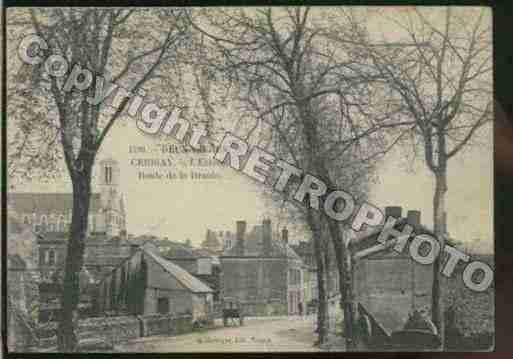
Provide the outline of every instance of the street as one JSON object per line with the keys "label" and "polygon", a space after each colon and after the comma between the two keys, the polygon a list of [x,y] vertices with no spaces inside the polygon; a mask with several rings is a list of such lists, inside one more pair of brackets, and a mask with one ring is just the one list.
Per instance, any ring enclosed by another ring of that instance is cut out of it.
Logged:
{"label": "street", "polygon": [[314,332],[315,315],[308,316],[297,316],[266,318],[247,318],[242,327],[234,324],[228,327],[223,327],[221,321],[216,321],[216,328],[175,336],[155,336],[135,339],[117,346],[115,351],[126,352],[217,352],[223,351],[228,352],[237,351],[241,352],[308,351],[320,351],[321,349],[313,346],[317,336]]}

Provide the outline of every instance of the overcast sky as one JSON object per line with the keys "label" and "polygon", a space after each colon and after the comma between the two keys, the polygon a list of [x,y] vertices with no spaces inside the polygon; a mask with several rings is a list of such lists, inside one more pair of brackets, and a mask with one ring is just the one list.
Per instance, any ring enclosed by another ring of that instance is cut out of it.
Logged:
{"label": "overcast sky", "polygon": [[[159,140],[142,135],[131,122],[123,126],[115,126],[106,141],[99,156],[100,159],[111,156],[119,161],[121,169],[120,187],[123,192],[128,213],[128,232],[140,234],[150,231],[154,234],[167,236],[171,239],[182,241],[188,238],[198,246],[203,239],[207,228],[235,230],[235,220],[246,219],[250,224],[260,222],[266,213],[265,207],[258,193],[258,186],[246,177],[229,169],[216,170],[224,177],[220,180],[186,181],[142,181],[137,179],[137,172],[143,169],[131,165],[130,160],[134,158],[158,158],[157,153],[136,155],[127,153],[129,145],[143,144],[152,149]],[[455,239],[470,243],[479,237],[481,249],[493,250],[493,173],[492,134],[489,127],[482,132],[479,145],[472,147],[465,153],[452,158],[449,166],[447,204],[449,232]],[[422,222],[428,226],[432,227],[432,211],[433,179],[422,161],[411,168],[405,161],[400,148],[389,154],[380,166],[378,172],[379,182],[372,188],[371,202],[380,208],[389,205],[401,205],[405,210],[416,209],[422,211]],[[17,186],[16,191],[38,191],[61,192],[71,191],[70,182],[65,180],[47,184],[33,183]],[[393,31],[384,31],[383,20],[370,21],[370,30],[392,39],[396,37]]]}

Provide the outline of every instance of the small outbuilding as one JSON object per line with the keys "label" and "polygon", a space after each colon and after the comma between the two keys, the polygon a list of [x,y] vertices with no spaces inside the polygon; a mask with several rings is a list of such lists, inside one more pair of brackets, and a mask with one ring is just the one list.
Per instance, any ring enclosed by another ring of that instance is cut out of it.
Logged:
{"label": "small outbuilding", "polygon": [[[399,252],[393,249],[397,242],[391,241],[382,244],[377,240],[382,229],[377,229],[360,235],[349,242],[349,248],[352,255],[351,263],[353,283],[353,295],[358,322],[365,327],[364,336],[372,336],[372,341],[387,342],[394,332],[403,331],[413,315],[421,313],[429,323],[432,315],[433,264],[421,264],[415,261],[411,256],[408,249],[411,241],[411,236],[407,241],[403,251]],[[398,231],[402,231],[406,224],[410,225],[416,235],[423,234],[434,236],[433,232],[421,224],[419,211],[408,211],[407,217],[403,219],[401,207],[386,207],[386,216],[392,216],[398,219],[394,227]],[[434,336],[438,334],[436,327],[432,327]]]}
{"label": "small outbuilding", "polygon": [[120,314],[148,315],[153,314],[173,314],[177,315],[186,314],[192,315],[193,321],[207,317],[213,311],[213,290],[208,286],[179,266],[161,256],[157,247],[148,242],[140,246],[134,246],[132,255],[118,266],[100,282],[98,290],[97,309],[99,314],[113,313]]}

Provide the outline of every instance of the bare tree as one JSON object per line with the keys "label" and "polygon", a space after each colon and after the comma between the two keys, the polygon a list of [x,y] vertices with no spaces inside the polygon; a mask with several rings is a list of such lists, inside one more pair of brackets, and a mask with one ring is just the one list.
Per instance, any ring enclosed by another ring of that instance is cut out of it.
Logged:
{"label": "bare tree", "polygon": [[[418,9],[408,15],[405,21],[393,19],[397,27],[404,31],[411,46],[405,47],[367,47],[368,53],[384,81],[396,98],[396,103],[403,117],[413,120],[415,124],[405,138],[406,144],[414,146],[409,153],[416,157],[422,156],[427,167],[435,179],[435,187],[433,199],[433,215],[434,231],[439,239],[443,253],[445,226],[445,197],[448,190],[447,181],[449,161],[468,147],[480,129],[491,120],[493,112],[492,105],[492,87],[491,83],[492,63],[490,16],[489,9],[453,9],[448,7],[442,10],[425,12]],[[434,264],[434,279],[432,291],[432,317],[444,341],[443,296],[440,271],[443,258],[440,254]]]}
{"label": "bare tree", "polygon": [[[272,137],[287,148],[289,156],[297,155],[295,163],[300,165],[303,170],[316,176],[326,184],[329,190],[340,188],[351,190],[364,182],[372,163],[388,149],[382,129],[399,126],[387,104],[387,94],[371,86],[381,75],[376,72],[364,51],[355,52],[353,42],[360,41],[360,34],[364,31],[350,11],[333,20],[341,23],[337,39],[346,38],[345,46],[331,39],[333,23],[314,20],[324,19],[323,10],[304,8],[264,9],[259,8],[249,11],[242,9],[235,10],[199,11],[192,20],[193,27],[207,39],[211,57],[206,60],[210,69],[235,87],[236,107],[246,131],[246,140],[264,128],[271,128]],[[350,279],[344,234],[341,223],[326,217],[338,267],[341,296],[340,305],[344,312],[345,332],[348,348],[352,348],[352,314]],[[314,234],[321,228],[312,215],[308,213]],[[396,142],[406,131],[402,131],[392,143]],[[413,121],[398,122],[410,126]]]}
{"label": "bare tree", "polygon": [[[31,67],[27,65],[17,73],[31,84],[18,92],[10,92],[12,97],[19,96],[16,102],[29,107],[35,98],[42,105],[31,116],[35,126],[46,131],[35,131],[24,123],[23,117],[12,113],[17,122],[15,140],[17,158],[10,158],[26,165],[25,170],[31,172],[36,166],[49,168],[60,156],[39,154],[47,147],[55,151],[53,144],[59,142],[73,191],[73,208],[67,250],[58,334],[58,349],[64,352],[75,351],[78,343],[73,322],[78,318],[77,307],[80,299],[79,274],[82,268],[91,192],[91,180],[94,163],[101,146],[113,127],[122,116],[129,102],[129,96],[124,96],[114,111],[108,111],[105,103],[91,104],[85,101],[87,97],[94,97],[100,76],[112,75],[112,80],[133,94],[156,78],[162,79],[159,69],[166,64],[177,63],[177,55],[187,33],[184,9],[125,10],[121,9],[74,8],[61,9],[23,10],[19,16],[32,28],[27,30],[34,32],[49,45],[44,51],[45,58],[51,55],[62,55],[69,65],[68,76],[73,66],[78,65],[83,69],[88,69],[96,75],[95,84],[84,91],[73,89],[68,92],[63,84],[67,77],[59,78],[49,76],[42,65]],[[103,86],[109,87],[108,76]],[[39,145],[39,151],[34,152],[33,147]],[[33,160],[27,161],[27,155],[32,156]],[[17,85],[21,85],[19,75]],[[24,145],[31,144],[31,149]]]}

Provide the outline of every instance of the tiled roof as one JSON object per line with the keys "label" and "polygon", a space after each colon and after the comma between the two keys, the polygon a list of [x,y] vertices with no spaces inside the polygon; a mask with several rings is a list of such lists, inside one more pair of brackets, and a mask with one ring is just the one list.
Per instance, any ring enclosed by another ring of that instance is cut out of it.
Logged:
{"label": "tiled roof", "polygon": [[[71,193],[8,193],[7,198],[9,203],[16,212],[21,213],[33,213],[33,212],[49,214],[53,213],[58,214],[71,212],[73,203],[73,198]],[[91,194],[90,209],[93,213],[97,211],[101,208],[100,194],[96,193]]]}
{"label": "tiled roof", "polygon": [[197,293],[209,293],[214,291],[205,284],[195,277],[188,273],[188,272],[177,265],[163,258],[157,254],[143,248],[143,252],[149,256],[170,274],[174,277],[183,285],[192,292]]}
{"label": "tiled roof", "polygon": [[[245,236],[244,243],[244,256],[261,256],[263,252],[263,225],[255,225],[252,230]],[[272,233],[271,244],[271,251],[270,256],[273,257],[288,257],[286,258],[301,260],[301,259],[293,249],[289,245],[284,243],[281,239],[274,239],[281,237],[276,233]],[[238,256],[237,251],[237,245],[224,252],[223,256]]]}
{"label": "tiled roof", "polygon": [[192,258],[190,259],[199,258],[212,257],[211,253],[204,249],[194,248],[190,248],[179,244],[171,247],[169,251],[166,252],[164,256],[168,258]]}
{"label": "tiled roof", "polygon": [[115,266],[119,264],[129,257],[127,256],[89,256],[86,258],[84,258],[84,264],[90,266]]}
{"label": "tiled roof", "polygon": [[[356,252],[370,248],[379,244],[377,241],[377,238],[382,230],[383,226],[376,228],[369,228],[357,233],[355,237],[350,240],[349,246],[353,252]],[[428,234],[434,236],[434,232],[422,224],[413,226],[413,233],[417,234]],[[396,222],[395,229],[402,229],[407,222],[407,218],[401,218]],[[453,239],[446,239],[446,243],[454,246]]]}

